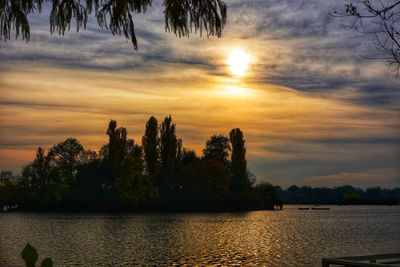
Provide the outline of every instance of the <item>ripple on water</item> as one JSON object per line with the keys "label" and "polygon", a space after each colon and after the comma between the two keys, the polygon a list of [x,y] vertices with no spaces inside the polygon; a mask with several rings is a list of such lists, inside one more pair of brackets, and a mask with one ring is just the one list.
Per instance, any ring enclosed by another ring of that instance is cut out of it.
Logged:
{"label": "ripple on water", "polygon": [[31,242],[39,251],[40,255],[52,257],[57,266],[130,266],[134,265],[181,266],[203,265],[212,266],[319,266],[321,258],[326,256],[350,255],[393,252],[400,248],[400,225],[400,207],[334,207],[329,211],[299,211],[294,206],[278,212],[265,211],[231,214],[227,213],[171,214],[46,214],[20,213],[0,214],[0,266],[21,266],[20,252],[27,241]]}

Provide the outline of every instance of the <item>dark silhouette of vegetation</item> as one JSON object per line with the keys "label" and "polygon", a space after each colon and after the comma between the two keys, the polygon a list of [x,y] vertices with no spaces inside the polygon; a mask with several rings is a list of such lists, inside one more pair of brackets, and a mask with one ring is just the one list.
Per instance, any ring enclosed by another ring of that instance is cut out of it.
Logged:
{"label": "dark silhouette of vegetation", "polygon": [[11,207],[20,202],[19,195],[20,197],[20,189],[23,185],[19,183],[18,185],[17,180],[13,175],[12,172],[8,171],[1,171],[0,174],[0,209],[3,207]]}
{"label": "dark silhouette of vegetation", "polygon": [[178,158],[178,140],[176,136],[176,127],[174,123],[172,123],[172,117],[168,115],[164,120],[160,126],[160,171],[157,175],[157,184],[162,192],[172,192],[174,184],[173,182],[174,174],[177,164]]}
{"label": "dark silhouette of vegetation", "polygon": [[[336,11],[332,14],[337,17],[350,17],[354,19],[347,29],[354,29],[362,33],[373,35],[375,38],[375,46],[377,50],[382,56],[378,59],[385,59],[388,63],[389,69],[399,74],[400,70],[400,0],[394,0],[382,1],[378,0],[346,0],[343,11]],[[367,58],[371,58],[369,55]]]}
{"label": "dark silhouette of vegetation", "polygon": [[[26,267],[35,267],[38,259],[38,254],[35,248],[28,243],[27,244],[21,254],[22,259],[25,261]],[[53,265],[51,258],[46,258],[41,262],[40,267],[52,267]]]}
{"label": "dark silhouette of vegetation", "polygon": [[205,159],[200,159],[194,163],[184,166],[181,172],[179,183],[180,184],[178,195],[183,199],[185,199],[189,202],[181,202],[181,209],[190,209],[192,205],[195,209],[206,210],[218,210],[219,208],[228,206],[227,202],[229,194],[229,176],[224,165],[217,161]]}
{"label": "dark silhouette of vegetation", "polygon": [[239,128],[231,129],[229,137],[222,135],[213,135],[207,140],[201,157],[196,155],[195,151],[182,147],[182,140],[176,136],[176,127],[171,116],[167,116],[159,126],[155,118],[151,117],[147,123],[141,146],[128,137],[127,129],[118,126],[116,121],[110,120],[106,133],[108,137],[108,144],[104,145],[98,153],[85,149],[76,138],[68,138],[46,150],[39,147],[33,161],[23,167],[21,174],[16,176],[7,171],[0,172],[0,208],[10,210],[55,211],[140,211],[153,210],[176,211],[209,211],[274,209],[285,204],[399,204],[400,196],[400,188],[391,189],[371,188],[363,190],[349,186],[330,188],[316,188],[291,186],[285,190],[267,183],[255,184],[255,178],[247,169],[245,140],[243,132]]}
{"label": "dark silhouette of vegetation", "polygon": [[245,142],[243,132],[238,128],[232,129],[229,135],[230,137],[230,142],[232,146],[231,160],[232,180],[231,187],[233,192],[236,193],[240,192],[242,190],[248,190],[251,185],[249,178],[247,167],[246,154]]}
{"label": "dark silhouette of vegetation", "polygon": [[158,123],[155,117],[151,116],[146,125],[145,133],[142,139],[142,144],[144,152],[145,168],[146,173],[153,178],[158,173],[159,167],[159,148],[160,142],[158,132]]}
{"label": "dark silhouette of vegetation", "polygon": [[22,210],[125,211],[165,210],[200,211],[273,209],[282,203],[271,184],[254,185],[252,176],[247,169],[245,141],[242,130],[235,128],[230,133],[229,138],[223,135],[213,135],[206,142],[202,157],[197,156],[195,151],[182,147],[182,140],[176,136],[176,127],[171,116],[167,116],[159,126],[156,119],[152,116],[147,123],[141,146],[128,137],[127,129],[118,126],[116,121],[110,120],[106,133],[108,137],[108,144],[104,145],[98,153],[85,149],[75,138],[69,138],[51,147],[47,152],[39,146],[35,159],[24,167],[20,176],[14,176],[11,172],[1,171],[0,188],[0,207]]}
{"label": "dark silhouette of vegetation", "polygon": [[134,146],[133,140],[127,140],[127,131],[124,127],[117,128],[117,122],[114,120],[110,120],[109,124],[107,132],[106,132],[109,137],[109,142],[107,146],[108,155],[108,159],[112,172],[111,186],[115,186],[115,182],[117,177],[119,177],[122,167],[128,153],[128,150],[133,150]]}
{"label": "dark silhouette of vegetation", "polygon": [[[64,1],[52,0],[47,1],[41,0],[0,0],[0,39],[9,40],[13,30],[17,39],[21,35],[23,40],[29,41],[30,37],[30,31],[29,16],[32,14],[41,13],[43,4],[49,3],[51,6],[50,19],[50,34],[56,33],[62,35],[71,28],[71,23],[76,25],[76,30],[86,29],[86,25],[90,14],[94,13],[94,16],[97,20],[99,27],[107,29],[114,35],[123,35],[132,42],[135,50],[139,49],[134,27],[134,18],[137,14],[144,13],[151,7],[153,0],[87,0],[83,1],[73,0],[62,0]],[[165,23],[165,31],[172,32],[179,37],[188,36],[193,32],[202,34],[203,30],[207,32],[207,36],[221,36],[227,17],[227,8],[226,3],[220,0],[163,0]]]}
{"label": "dark silhouette of vegetation", "polygon": [[205,159],[213,160],[217,161],[221,163],[227,167],[229,167],[229,161],[228,159],[231,148],[229,143],[229,139],[225,136],[221,135],[212,135],[209,140],[207,140],[205,148],[203,150],[203,154]]}
{"label": "dark silhouette of vegetation", "polygon": [[294,185],[284,190],[277,188],[277,192],[283,200],[285,204],[319,204],[350,205],[356,205],[360,204],[367,205],[396,205],[400,204],[400,188],[388,189],[377,187],[368,188],[365,190],[348,185],[333,188],[319,187],[313,188],[308,186],[298,187]]}

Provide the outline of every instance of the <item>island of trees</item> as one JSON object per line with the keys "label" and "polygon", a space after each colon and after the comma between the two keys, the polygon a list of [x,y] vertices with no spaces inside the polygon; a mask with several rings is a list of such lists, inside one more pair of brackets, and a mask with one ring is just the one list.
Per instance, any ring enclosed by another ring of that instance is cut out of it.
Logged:
{"label": "island of trees", "polygon": [[20,176],[15,176],[10,172],[5,171],[1,172],[0,191],[0,206],[15,206],[19,210],[130,211],[153,210],[184,211],[249,210],[281,208],[282,203],[275,192],[275,187],[267,183],[255,185],[253,176],[247,170],[246,150],[243,132],[239,128],[231,129],[229,136],[213,135],[208,139],[203,150],[203,156],[199,157],[194,151],[183,147],[182,140],[176,136],[176,126],[169,115],[159,125],[155,117],[151,117],[147,122],[141,145],[129,138],[126,128],[118,127],[115,120],[110,121],[107,129],[108,143],[104,145],[98,153],[84,148],[76,138],[69,138],[47,150],[38,147],[35,160],[24,166]]}
{"label": "island of trees", "polygon": [[334,188],[317,188],[292,186],[286,189],[266,183],[255,183],[255,177],[247,170],[245,139],[242,131],[238,128],[232,129],[228,136],[220,135],[213,135],[207,140],[201,158],[192,150],[183,147],[182,140],[176,136],[176,126],[173,122],[171,116],[167,116],[160,125],[155,117],[150,117],[146,124],[141,145],[129,138],[126,128],[118,127],[116,121],[110,120],[107,131],[108,143],[104,145],[98,153],[84,148],[76,138],[69,138],[46,150],[38,147],[35,159],[24,167],[20,175],[14,175],[8,171],[0,171],[0,209],[4,208],[31,211],[202,211],[219,211],[256,210],[282,208],[282,203],[297,204],[399,204],[400,196],[400,189],[383,189],[379,187],[362,190],[348,185]]}

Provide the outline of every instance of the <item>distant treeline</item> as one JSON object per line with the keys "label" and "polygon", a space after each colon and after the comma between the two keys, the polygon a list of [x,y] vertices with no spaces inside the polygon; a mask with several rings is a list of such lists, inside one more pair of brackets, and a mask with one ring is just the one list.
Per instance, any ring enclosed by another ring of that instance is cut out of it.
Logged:
{"label": "distant treeline", "polygon": [[378,187],[372,187],[365,190],[348,185],[333,188],[319,187],[314,188],[307,186],[300,187],[293,185],[283,191],[280,187],[276,187],[276,192],[281,200],[282,199],[285,204],[322,204],[329,205],[327,204],[340,205],[396,205],[400,204],[400,188],[389,189],[385,189]]}
{"label": "distant treeline", "polygon": [[261,209],[272,209],[283,204],[276,193],[275,187],[267,183],[254,185],[255,178],[247,170],[245,139],[240,128],[231,129],[229,136],[213,135],[206,141],[201,158],[192,150],[183,147],[183,141],[176,136],[176,127],[169,115],[159,125],[155,117],[150,117],[146,125],[141,145],[129,138],[125,128],[117,126],[117,121],[110,120],[107,131],[108,143],[104,145],[98,153],[84,148],[76,138],[69,138],[55,145],[46,151],[40,146],[37,150],[35,159],[24,167],[20,175],[16,176],[7,171],[2,171],[0,178],[0,207],[15,207],[19,210],[105,211],[163,210],[170,211],[254,210]]}

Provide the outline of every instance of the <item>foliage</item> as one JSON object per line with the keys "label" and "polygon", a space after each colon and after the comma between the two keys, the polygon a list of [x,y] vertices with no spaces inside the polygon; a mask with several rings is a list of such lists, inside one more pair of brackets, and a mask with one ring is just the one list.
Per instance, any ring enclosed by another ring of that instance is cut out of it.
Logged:
{"label": "foliage", "polygon": [[294,185],[282,192],[284,204],[324,204],[345,205],[349,204],[353,205],[362,204],[378,204],[395,205],[400,204],[400,188],[388,189],[383,189],[379,187],[368,188],[364,190],[347,185],[332,188],[318,187],[313,188],[308,186],[298,187]]}
{"label": "foliage", "polygon": [[206,143],[203,157],[198,157],[195,151],[182,147],[182,140],[177,137],[176,128],[171,116],[167,116],[159,127],[155,118],[151,117],[147,123],[145,133],[142,139],[142,145],[136,144],[133,139],[129,139],[127,129],[118,126],[114,119],[109,122],[107,131],[108,143],[101,148],[99,154],[85,149],[75,138],[69,138],[51,147],[48,151],[38,147],[35,159],[24,167],[20,178],[15,177],[9,172],[0,172],[0,207],[18,205],[19,210],[66,210],[81,211],[152,210],[156,209],[169,210],[241,210],[273,208],[272,202],[278,202],[275,192],[259,187],[252,187],[251,176],[247,169],[243,132],[238,128],[231,130],[230,139],[222,135],[212,135]]}
{"label": "foliage", "polygon": [[155,117],[151,116],[146,125],[145,133],[142,139],[142,144],[144,152],[144,156],[146,171],[147,174],[153,177],[157,174],[159,167],[159,157],[158,159],[159,151],[159,144],[160,142],[158,134],[158,123]]}
{"label": "foliage", "polygon": [[143,161],[142,150],[140,146],[134,145],[133,151],[127,155],[127,157],[124,162],[124,167],[123,165],[121,176],[117,178],[116,185],[118,192],[119,197],[123,205],[129,207],[146,206],[147,204],[151,205],[155,203],[158,198],[158,190],[153,186],[152,182],[149,177],[144,175],[143,168]]}
{"label": "foliage", "polygon": [[282,204],[282,200],[280,198],[278,194],[278,191],[276,187],[268,183],[263,183],[258,184],[255,188],[255,191],[259,193],[259,196],[261,196],[260,202],[260,206],[265,209],[273,209],[275,204],[276,205],[280,205]]}
{"label": "foliage", "polygon": [[205,1],[203,0],[188,0],[184,1],[180,0],[164,0],[165,9],[164,13],[165,15],[166,31],[173,31],[178,37],[189,36],[194,27],[195,32],[200,31],[201,35],[204,27],[208,36],[216,34],[219,38],[222,34],[222,30],[226,22],[227,14],[227,8],[225,2],[218,0]]}
{"label": "foliage", "polygon": [[200,160],[201,159],[197,156],[195,151],[194,150],[186,149],[184,148],[182,151],[181,163],[183,166],[191,164],[196,162]]}
{"label": "foliage", "polygon": [[13,172],[7,171],[1,171],[0,174],[0,184],[8,183],[9,182],[13,182],[14,177],[12,173]]}
{"label": "foliage", "polygon": [[231,148],[229,144],[229,140],[226,136],[222,135],[212,135],[207,141],[204,149],[203,150],[203,154],[205,159],[213,160],[221,162],[223,164],[228,167],[229,165],[229,161],[228,159]]}
{"label": "foliage", "polygon": [[16,177],[13,176],[12,172],[8,171],[1,171],[0,174],[0,209],[5,206],[11,206],[15,204],[20,201],[19,200],[20,190],[18,186]]}
{"label": "foliage", "polygon": [[232,188],[233,192],[239,192],[244,189],[247,190],[250,186],[250,182],[248,176],[246,156],[245,139],[244,141],[243,132],[238,128],[234,128],[236,129],[232,129],[229,135],[232,149],[231,158],[232,180]]}
{"label": "foliage", "polygon": [[[88,0],[84,1],[70,0],[48,0],[51,6],[50,19],[50,34],[57,33],[64,36],[65,30],[69,31],[72,23],[76,24],[76,30],[85,29],[89,15],[93,12],[97,20],[99,27],[107,29],[114,35],[123,35],[132,42],[134,49],[138,50],[138,45],[134,27],[134,23],[133,19],[136,14],[145,13],[152,3],[152,0]],[[201,36],[204,29],[207,33],[207,36],[221,36],[227,17],[227,8],[225,2],[218,0],[163,0],[166,31],[171,32],[180,37],[185,36],[189,36],[193,29],[196,34],[199,30]],[[15,29],[16,39],[20,34],[24,40],[29,41],[30,35],[29,15],[37,13],[41,13],[44,0],[0,0],[0,38],[10,39],[11,31]]]}
{"label": "foliage", "polygon": [[25,166],[22,171],[22,182],[25,186],[37,191],[41,190],[44,186],[48,184],[50,177],[50,160],[51,162],[50,156],[46,155],[44,149],[39,147],[36,153],[36,157],[34,161]]}
{"label": "foliage", "polygon": [[111,167],[113,173],[112,177],[113,183],[120,174],[123,162],[128,152],[128,148],[129,144],[127,138],[127,131],[124,127],[117,128],[117,122],[114,120],[110,120],[107,132],[108,137],[109,135],[108,152],[108,161]]}
{"label": "foliage", "polygon": [[50,148],[47,158],[52,162],[55,169],[59,178],[63,181],[70,185],[74,180],[76,174],[76,170],[79,165],[83,162],[88,160],[88,156],[89,152],[85,153],[84,149],[77,139],[73,138],[69,138],[64,141],[57,144]]}
{"label": "foliage", "polygon": [[171,189],[172,184],[170,183],[175,169],[177,158],[177,154],[178,140],[176,136],[176,127],[174,123],[172,123],[172,117],[168,115],[164,120],[160,126],[160,172],[157,179],[157,183],[160,187],[160,191]]}
{"label": "foliage", "polygon": [[[21,256],[25,262],[26,266],[27,267],[35,267],[38,259],[38,254],[35,248],[28,243],[27,244],[21,254]],[[53,265],[51,258],[45,258],[40,265],[40,267],[52,267]]]}
{"label": "foliage", "polygon": [[70,188],[65,196],[63,203],[66,209],[89,211],[94,211],[111,210],[116,200],[115,194],[111,190],[111,178],[112,172],[107,161],[96,160],[88,163],[85,163],[78,167],[77,176],[73,186]]}
{"label": "foliage", "polygon": [[124,127],[117,128],[117,122],[111,119],[106,133],[109,139],[107,144],[102,147],[99,154],[85,149],[75,138],[69,138],[51,147],[48,151],[39,147],[34,160],[24,167],[20,176],[15,176],[10,172],[4,171],[0,172],[0,209],[4,206],[24,210],[118,211],[155,210],[245,210],[273,209],[283,203],[292,204],[400,204],[400,189],[384,189],[377,187],[364,190],[347,185],[333,188],[302,186],[291,186],[285,190],[267,183],[254,184],[255,178],[247,169],[246,151],[244,133],[238,128],[232,129],[229,134],[229,139],[223,135],[212,135],[206,142],[202,157],[197,156],[195,151],[182,147],[182,140],[177,137],[175,125],[172,121],[172,116],[167,116],[161,125],[157,126],[157,121],[153,116],[148,120],[141,146],[128,137],[127,131]]}
{"label": "foliage", "polygon": [[218,161],[202,159],[192,164],[185,166],[182,171],[180,183],[180,189],[185,193],[185,199],[190,200],[190,205],[202,210],[207,210],[211,209],[214,210],[226,206],[229,194],[229,188],[230,180],[227,171],[222,163]]}
{"label": "foliage", "polygon": [[156,118],[151,117],[147,123],[142,146],[129,139],[127,131],[124,127],[117,128],[117,122],[113,120],[109,122],[107,133],[109,140],[99,153],[84,149],[77,139],[69,138],[51,147],[48,151],[39,147],[34,160],[24,167],[20,176],[15,176],[10,172],[4,171],[0,172],[0,207],[17,207],[21,210],[34,210],[123,211],[144,210],[238,210],[271,209],[284,203],[295,204],[400,204],[400,189],[384,189],[377,187],[364,190],[347,185],[333,188],[312,188],[308,186],[298,187],[294,185],[284,190],[278,186],[273,186],[267,183],[254,184],[255,178],[247,169],[245,140],[243,132],[237,128],[231,130],[228,138],[222,135],[212,135],[207,141],[203,150],[203,157],[198,157],[195,151],[182,147],[182,140],[176,137],[176,127],[172,120],[172,116],[167,116],[158,128]]}

